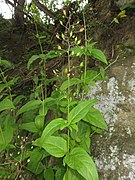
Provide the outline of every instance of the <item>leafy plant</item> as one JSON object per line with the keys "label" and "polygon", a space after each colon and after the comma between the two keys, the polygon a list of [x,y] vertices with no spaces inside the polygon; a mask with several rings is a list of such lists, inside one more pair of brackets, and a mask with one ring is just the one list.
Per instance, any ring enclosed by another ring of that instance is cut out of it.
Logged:
{"label": "leafy plant", "polygon": [[[5,153],[7,158],[11,160],[6,168],[4,164],[3,172],[5,177],[10,175],[7,170],[10,170],[11,179],[12,178],[16,179],[21,176],[34,178],[35,177],[47,179],[65,180],[74,179],[98,180],[98,174],[92,157],[90,153],[90,135],[97,132],[99,130],[107,130],[107,126],[101,112],[94,108],[94,105],[98,102],[96,99],[86,100],[85,95],[87,93],[89,84],[95,86],[97,80],[104,79],[105,68],[100,67],[100,72],[93,70],[87,69],[88,56],[94,58],[107,65],[108,64],[105,56],[103,52],[95,47],[95,43],[93,43],[87,39],[85,17],[83,17],[84,21],[84,26],[79,32],[85,32],[85,45],[81,47],[81,40],[79,40],[75,31],[75,25],[78,25],[78,21],[76,24],[71,24],[70,19],[64,11],[64,16],[68,19],[68,23],[66,26],[61,22],[67,33],[62,33],[60,37],[65,44],[67,48],[63,49],[59,44],[58,50],[52,50],[44,54],[38,32],[37,25],[36,27],[39,44],[41,48],[41,54],[32,56],[29,60],[27,66],[28,69],[32,68],[34,63],[38,62],[39,74],[35,75],[33,79],[35,87],[34,88],[35,91],[26,99],[26,97],[22,95],[17,96],[12,94],[12,85],[16,84],[16,79],[8,81],[5,73],[1,70],[0,92],[2,92],[0,108],[1,116],[0,125],[0,137],[2,140],[0,143],[0,151]],[[64,76],[61,72],[57,78],[48,79],[46,71],[46,64],[48,60],[63,56],[66,52],[67,58],[67,66],[64,71]],[[80,57],[85,60],[80,63],[80,65],[78,69],[79,73],[73,74],[72,59]],[[48,85],[53,81],[57,81],[56,86],[48,97],[47,91]],[[1,60],[1,65],[11,66],[10,65],[9,61]],[[14,155],[12,148],[13,148],[17,151]],[[51,117],[47,118],[53,113],[53,118]],[[12,172],[16,172],[13,175]]]}

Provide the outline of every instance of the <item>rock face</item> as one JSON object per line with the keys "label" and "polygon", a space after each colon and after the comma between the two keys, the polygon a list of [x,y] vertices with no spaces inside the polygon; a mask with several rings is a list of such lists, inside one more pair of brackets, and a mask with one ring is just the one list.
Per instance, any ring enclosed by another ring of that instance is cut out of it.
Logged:
{"label": "rock face", "polygon": [[95,158],[95,162],[97,166],[99,172],[100,180],[135,180],[135,56],[131,56],[133,57],[123,58],[122,62],[117,62],[112,66],[108,72],[109,79],[105,82],[99,82],[96,87],[92,87],[88,96],[91,98],[95,97],[100,100],[100,103],[96,105],[97,109],[101,110],[108,125],[108,132],[106,132],[101,135],[97,135],[93,136],[92,143],[92,153]]}

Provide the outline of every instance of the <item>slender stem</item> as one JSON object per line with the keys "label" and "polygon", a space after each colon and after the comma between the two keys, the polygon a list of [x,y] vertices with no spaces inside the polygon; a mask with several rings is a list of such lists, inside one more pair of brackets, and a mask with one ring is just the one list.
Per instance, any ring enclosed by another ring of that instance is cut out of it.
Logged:
{"label": "slender stem", "polygon": [[[70,50],[68,47],[68,69],[69,71],[67,75],[68,77],[68,91],[67,95],[68,101],[68,123],[70,121],[69,117],[70,109],[70,56],[69,52],[70,54],[69,50]],[[70,135],[69,128],[68,130],[68,153],[69,151],[69,147]],[[70,47],[70,46],[69,45],[69,47]]]}
{"label": "slender stem", "polygon": [[[47,91],[46,80],[47,79],[46,76],[46,59],[43,59],[43,68],[41,70],[42,82],[41,86],[42,92],[41,91],[42,97],[43,100],[46,99],[47,95]],[[40,48],[42,54],[44,54],[43,49],[39,35],[39,34],[36,22],[34,21],[36,29],[36,32],[39,44]],[[45,111],[44,106],[44,101],[43,104],[43,108],[42,106],[43,110],[43,115]],[[43,84],[45,88],[45,91],[43,90]]]}
{"label": "slender stem", "polygon": [[[68,45],[68,52],[67,50],[68,58],[68,75],[67,73],[68,79],[68,91],[67,95],[68,101],[68,124],[70,121],[69,117],[70,109],[70,78],[71,68],[71,64],[70,59],[71,61],[70,56],[70,39],[69,38],[71,37],[68,37],[67,41]],[[70,131],[68,128],[68,153],[69,151],[70,137]],[[70,33],[70,27],[71,29],[70,24],[70,18],[69,16],[68,25],[69,25],[68,29],[68,33]]]}
{"label": "slender stem", "polygon": [[[84,31],[85,35],[84,33],[85,37],[85,48],[87,45],[87,34],[86,23],[84,11],[83,12],[83,17],[84,27]],[[87,65],[88,57],[85,53],[85,57],[84,68],[84,86],[86,83],[86,79]],[[82,94],[82,100],[84,97],[84,88]]]}
{"label": "slender stem", "polygon": [[[87,44],[87,34],[86,23],[84,11],[83,12],[83,17],[84,25],[85,39],[85,48]],[[85,82],[86,75],[87,67],[87,60],[88,58],[86,54],[85,55],[85,64],[84,68],[85,66],[84,73],[84,84]]]}

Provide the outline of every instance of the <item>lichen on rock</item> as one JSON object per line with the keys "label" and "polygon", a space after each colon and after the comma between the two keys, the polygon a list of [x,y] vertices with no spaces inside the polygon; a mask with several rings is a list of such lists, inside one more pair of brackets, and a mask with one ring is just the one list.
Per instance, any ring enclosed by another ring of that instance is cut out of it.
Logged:
{"label": "lichen on rock", "polygon": [[92,152],[95,158],[95,162],[97,166],[99,172],[100,180],[117,180],[115,179],[124,180],[128,180],[126,179],[135,180],[135,150],[134,152],[135,146],[135,111],[135,57],[133,56],[127,59],[120,61],[113,65],[108,73],[110,77],[107,81],[97,83],[97,87],[90,87],[90,91],[88,95],[91,98],[96,98],[100,101],[95,107],[103,113],[105,120],[108,125],[108,131],[101,135],[94,135],[92,139]]}

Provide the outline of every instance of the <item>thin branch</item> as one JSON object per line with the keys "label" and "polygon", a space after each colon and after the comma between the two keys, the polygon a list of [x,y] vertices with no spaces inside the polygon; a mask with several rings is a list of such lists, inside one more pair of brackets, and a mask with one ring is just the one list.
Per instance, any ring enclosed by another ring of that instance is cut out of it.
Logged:
{"label": "thin branch", "polygon": [[41,4],[38,0],[32,0],[33,3],[42,11],[47,15],[50,17],[54,19],[55,17],[56,19],[56,14],[52,11],[48,9],[45,5]]}

